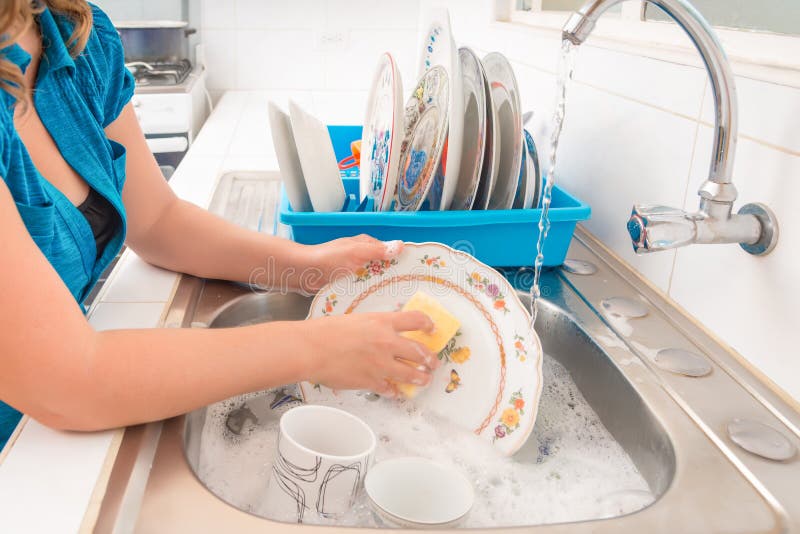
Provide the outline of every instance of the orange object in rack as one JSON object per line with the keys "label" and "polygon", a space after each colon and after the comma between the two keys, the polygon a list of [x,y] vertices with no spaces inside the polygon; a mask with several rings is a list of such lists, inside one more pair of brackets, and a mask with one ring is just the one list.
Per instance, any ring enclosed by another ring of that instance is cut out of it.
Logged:
{"label": "orange object in rack", "polygon": [[340,170],[346,170],[360,165],[361,148],[362,142],[361,140],[354,140],[350,146],[352,154],[340,161],[338,165]]}

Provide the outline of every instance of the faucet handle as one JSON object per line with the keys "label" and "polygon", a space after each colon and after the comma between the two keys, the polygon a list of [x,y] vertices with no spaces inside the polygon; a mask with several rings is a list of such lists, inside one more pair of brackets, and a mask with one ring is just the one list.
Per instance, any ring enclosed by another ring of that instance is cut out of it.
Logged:
{"label": "faucet handle", "polygon": [[685,211],[660,205],[643,204],[634,206],[627,227],[628,231],[632,240],[634,251],[639,254],[675,248],[693,243],[696,239],[697,231],[695,217]]}

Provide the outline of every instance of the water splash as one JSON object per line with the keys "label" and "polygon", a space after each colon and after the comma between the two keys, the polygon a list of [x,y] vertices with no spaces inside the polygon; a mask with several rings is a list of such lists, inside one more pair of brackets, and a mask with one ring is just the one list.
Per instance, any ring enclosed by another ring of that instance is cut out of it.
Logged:
{"label": "water splash", "polygon": [[548,172],[546,174],[542,202],[542,211],[539,223],[539,235],[537,243],[537,254],[534,266],[534,280],[530,290],[531,302],[530,307],[531,325],[533,329],[537,315],[537,304],[541,294],[540,279],[544,258],[544,243],[550,228],[549,212],[552,196],[552,190],[556,181],[556,155],[565,117],[567,84],[573,76],[576,52],[578,48],[567,40],[563,40],[562,44],[558,70],[556,104],[552,124],[552,131],[549,150]]}

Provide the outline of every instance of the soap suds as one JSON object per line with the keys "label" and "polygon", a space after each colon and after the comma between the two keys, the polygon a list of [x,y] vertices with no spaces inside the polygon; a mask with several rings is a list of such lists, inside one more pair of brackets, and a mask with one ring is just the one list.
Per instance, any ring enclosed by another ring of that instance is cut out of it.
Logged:
{"label": "soap suds", "polygon": [[[433,414],[424,412],[409,401],[399,403],[366,395],[339,401],[340,407],[366,420],[378,438],[377,461],[403,456],[420,456],[457,467],[472,481],[476,496],[475,506],[461,526],[470,528],[533,525],[596,519],[631,513],[653,503],[654,497],[630,458],[606,429],[578,389],[566,369],[546,354],[543,365],[544,385],[537,421],[531,437],[522,449],[512,458],[501,457],[489,443]],[[229,503],[256,515],[267,516],[265,497],[277,436],[277,419],[265,426],[248,425],[238,437],[225,427],[225,417],[245,400],[260,394],[251,394],[210,406],[203,431],[197,475],[209,488]],[[369,507],[363,494],[351,512],[335,521],[317,519],[312,513],[306,514],[306,522],[372,527],[388,526]]]}

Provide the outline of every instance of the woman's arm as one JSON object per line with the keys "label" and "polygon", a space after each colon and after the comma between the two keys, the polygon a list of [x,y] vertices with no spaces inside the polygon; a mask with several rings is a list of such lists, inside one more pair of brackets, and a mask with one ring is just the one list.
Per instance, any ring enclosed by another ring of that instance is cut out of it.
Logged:
{"label": "woman's arm", "polygon": [[283,239],[246,230],[176,197],[164,179],[147,146],[131,105],[128,104],[118,119],[105,130],[108,136],[127,147],[127,178],[122,197],[128,214],[128,243],[143,259],[157,266],[202,277],[246,282],[253,281],[269,286],[286,285],[313,291],[325,284],[335,268],[354,269],[373,259],[385,258],[388,254],[383,243],[363,237],[356,240],[344,240],[327,247],[308,247]]}
{"label": "woman's arm", "polygon": [[397,334],[402,331],[431,328],[429,319],[420,313],[363,314],[296,322],[279,322],[234,329],[204,330],[153,329],[97,332],[92,329],[69,291],[28,234],[4,181],[0,179],[0,298],[0,399],[47,425],[71,430],[94,430],[165,418],[241,393],[306,379],[340,388],[363,388],[385,393],[392,392],[386,381],[428,383],[430,375],[396,361],[398,357],[433,368],[438,362],[419,345]]}

